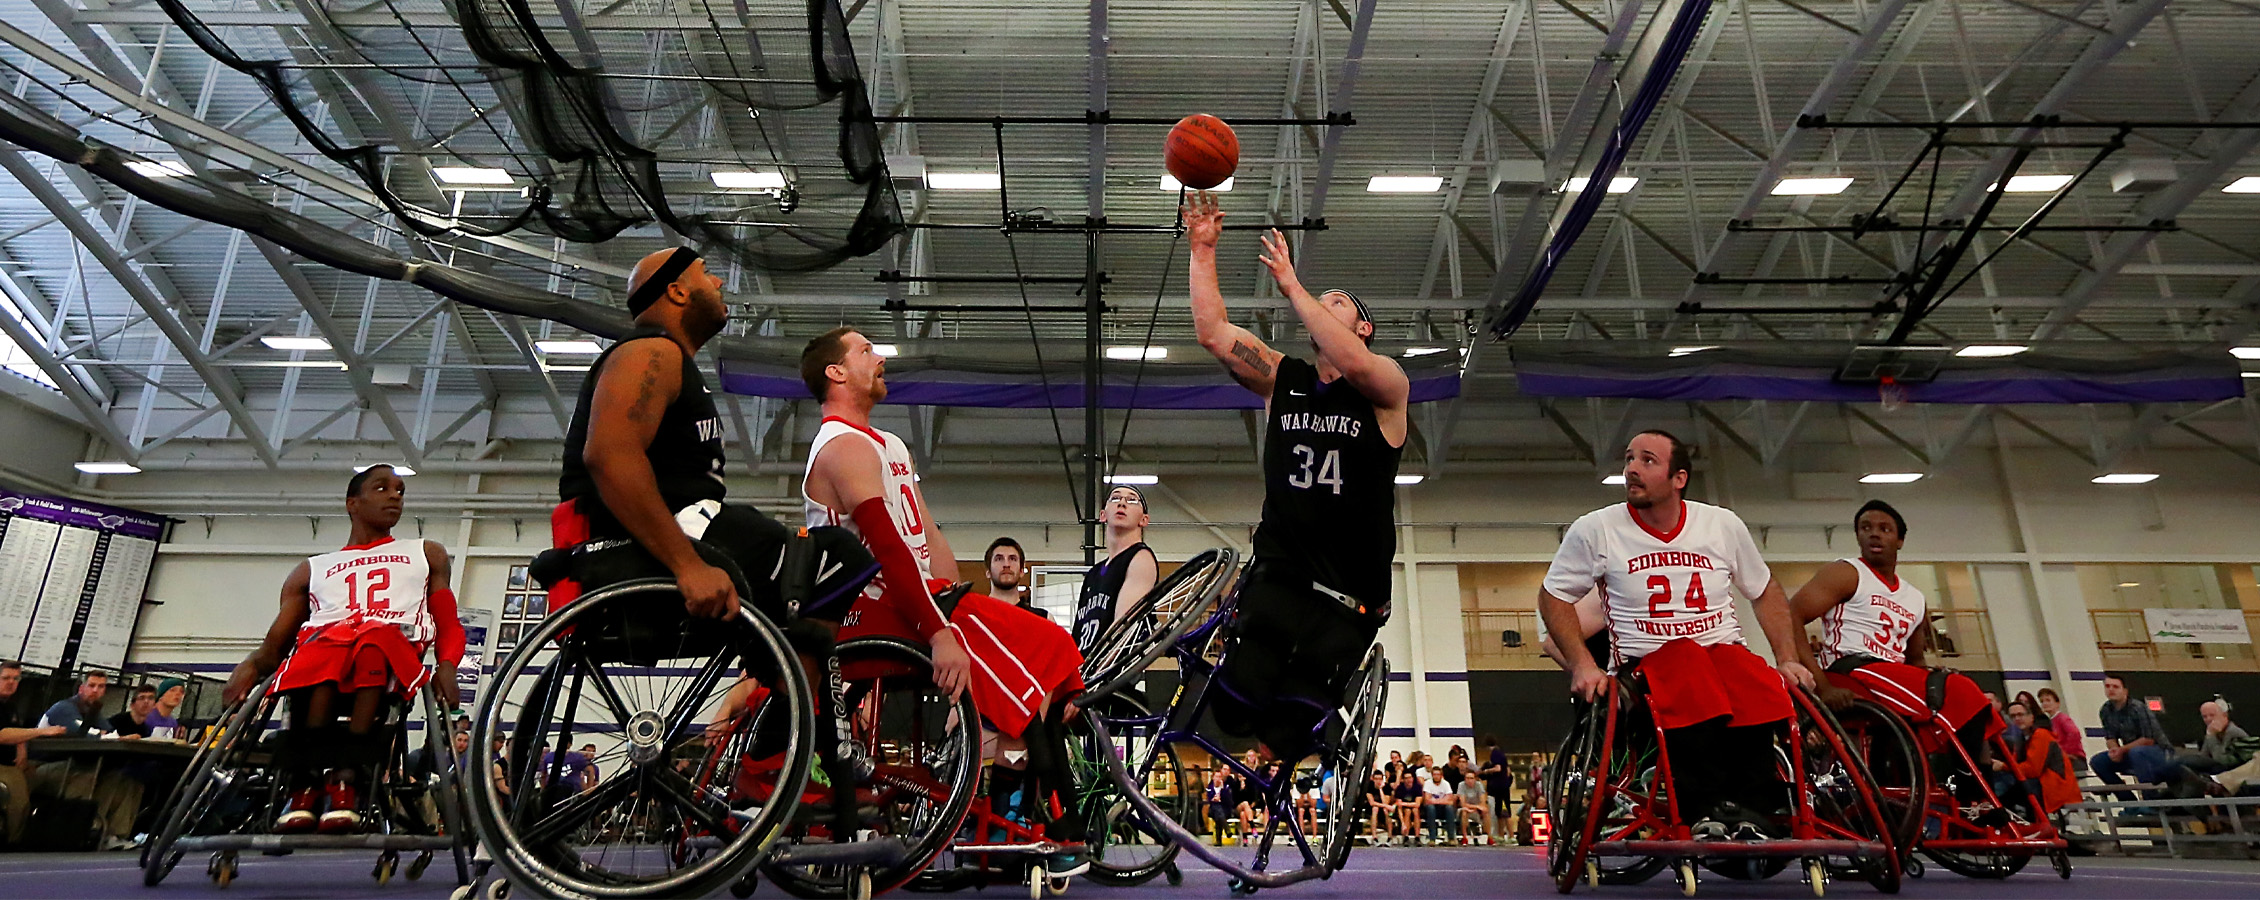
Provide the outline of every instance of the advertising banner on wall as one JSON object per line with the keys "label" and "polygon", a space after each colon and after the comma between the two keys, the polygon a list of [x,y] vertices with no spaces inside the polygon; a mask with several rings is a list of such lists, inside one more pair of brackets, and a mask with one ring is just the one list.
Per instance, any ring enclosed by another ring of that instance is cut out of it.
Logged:
{"label": "advertising banner on wall", "polygon": [[2177,609],[2150,608],[2143,610],[2151,641],[2162,643],[2220,643],[2251,644],[2251,637],[2243,611],[2238,609]]}
{"label": "advertising banner on wall", "polygon": [[495,614],[494,610],[486,608],[459,607],[458,614],[465,633],[465,650],[457,669],[458,685],[460,701],[466,709],[475,705],[478,691],[485,678],[489,649],[489,636],[492,631]]}

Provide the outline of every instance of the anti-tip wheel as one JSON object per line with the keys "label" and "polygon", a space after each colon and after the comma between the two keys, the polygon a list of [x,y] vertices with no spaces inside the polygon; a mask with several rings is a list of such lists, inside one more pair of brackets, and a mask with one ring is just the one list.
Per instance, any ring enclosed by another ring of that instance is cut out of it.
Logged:
{"label": "anti-tip wheel", "polygon": [[457,887],[449,895],[450,900],[473,900],[477,892],[477,884],[465,884]]}
{"label": "anti-tip wheel", "polygon": [[1181,869],[1180,869],[1173,863],[1167,866],[1164,873],[1167,884],[1171,886],[1179,886],[1183,883],[1184,877]]}
{"label": "anti-tip wheel", "polygon": [[509,881],[497,878],[486,883],[481,895],[482,900],[506,900],[513,893]]}
{"label": "anti-tip wheel", "polygon": [[1823,862],[1817,859],[1807,859],[1806,864],[1806,876],[1815,897],[1820,898],[1825,896],[1827,877],[1827,869]]}
{"label": "anti-tip wheel", "polygon": [[1691,860],[1681,860],[1677,865],[1677,871],[1681,892],[1684,897],[1693,897],[1697,894],[1698,881],[1695,863]]}
{"label": "anti-tip wheel", "polygon": [[2069,854],[2063,850],[2052,851],[2049,855],[2052,866],[2061,879],[2068,880],[2072,877],[2072,865]]}
{"label": "anti-tip wheel", "polygon": [[870,873],[866,870],[858,870],[851,882],[849,893],[850,900],[871,900],[873,893],[873,885]]}
{"label": "anti-tip wheel", "polygon": [[1915,856],[1910,854],[1903,863],[1902,872],[1905,877],[1922,878],[1925,870],[1924,864]]}
{"label": "anti-tip wheel", "polygon": [[746,875],[732,882],[729,889],[732,896],[738,900],[745,900],[754,893],[758,885],[758,878],[756,874],[749,871]]}
{"label": "anti-tip wheel", "polygon": [[1227,885],[1230,895],[1234,897],[1244,897],[1252,895],[1257,891],[1257,886],[1240,878],[1234,878],[1229,880]]}
{"label": "anti-tip wheel", "polygon": [[1052,896],[1056,897],[1066,894],[1072,880],[1070,876],[1051,876],[1047,875],[1045,881],[1046,890]]}
{"label": "anti-tip wheel", "polygon": [[410,863],[405,872],[405,877],[411,881],[419,881],[431,863],[433,856],[432,852],[427,850],[419,853]]}

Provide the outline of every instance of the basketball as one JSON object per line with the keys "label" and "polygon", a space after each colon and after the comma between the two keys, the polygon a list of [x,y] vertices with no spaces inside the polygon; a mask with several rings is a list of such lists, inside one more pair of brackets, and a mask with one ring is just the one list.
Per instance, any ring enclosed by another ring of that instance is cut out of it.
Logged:
{"label": "basketball", "polygon": [[1168,172],[1188,189],[1205,190],[1217,186],[1232,176],[1237,167],[1239,148],[1237,137],[1229,125],[1211,114],[1195,114],[1182,119],[1171,128],[1165,143],[1165,166]]}

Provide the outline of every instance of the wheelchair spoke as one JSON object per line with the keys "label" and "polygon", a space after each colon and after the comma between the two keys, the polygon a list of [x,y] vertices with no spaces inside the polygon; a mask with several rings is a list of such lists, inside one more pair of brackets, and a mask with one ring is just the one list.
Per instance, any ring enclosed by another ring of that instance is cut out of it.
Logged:
{"label": "wheelchair spoke", "polygon": [[713,810],[715,799],[672,770],[663,768],[652,770],[650,781],[659,791],[673,798],[681,807],[681,812],[694,818],[699,825],[718,835],[726,834],[728,826],[727,817]]}
{"label": "wheelchair spoke", "polygon": [[622,696],[611,678],[598,666],[581,657],[574,660],[575,666],[591,685],[595,687],[597,695],[610,710],[615,719],[615,723],[624,729],[632,716],[631,707]]}
{"label": "wheelchair spoke", "polygon": [[667,728],[663,742],[671,745],[681,738],[695,716],[720,680],[722,674],[731,661],[728,657],[718,655],[706,662],[681,697],[676,700],[665,716]]}
{"label": "wheelchair spoke", "polygon": [[[526,844],[537,847],[561,841],[574,830],[590,821],[605,807],[615,802],[640,780],[641,769],[632,769],[614,775],[600,783],[597,787],[572,796],[550,810],[548,814],[526,825],[522,830],[523,840]],[[532,808],[535,803],[523,803],[521,807]]]}

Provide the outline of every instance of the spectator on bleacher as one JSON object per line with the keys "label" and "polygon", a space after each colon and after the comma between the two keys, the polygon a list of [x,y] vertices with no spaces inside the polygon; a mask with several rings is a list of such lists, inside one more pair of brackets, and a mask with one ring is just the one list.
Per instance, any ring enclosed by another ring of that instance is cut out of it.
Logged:
{"label": "spectator on bleacher", "polygon": [[1499,747],[1496,735],[1486,734],[1484,740],[1485,761],[1477,773],[1485,782],[1484,787],[1491,803],[1490,820],[1494,827],[1494,834],[1505,832],[1511,815],[1510,805],[1513,780],[1505,752]]}
{"label": "spectator on bleacher", "polygon": [[1446,782],[1456,791],[1462,781],[1473,769],[1468,753],[1465,748],[1455,744],[1449,748],[1444,773]]}
{"label": "spectator on bleacher", "polygon": [[85,736],[100,725],[99,711],[108,687],[108,676],[100,672],[87,672],[82,676],[76,693],[51,705],[41,717],[41,726],[61,726],[66,736]]}
{"label": "spectator on bleacher", "polygon": [[178,739],[185,737],[179,730],[181,726],[178,717],[180,708],[185,701],[185,679],[175,677],[161,680],[156,688],[154,709],[148,715],[148,723],[156,737]]}
{"label": "spectator on bleacher", "polygon": [[1441,767],[1430,767],[1428,781],[1421,783],[1421,816],[1424,839],[1431,844],[1440,845],[1458,837],[1459,827],[1456,813],[1457,795],[1445,780]]}
{"label": "spectator on bleacher", "polygon": [[1211,770],[1210,778],[1203,792],[1203,807],[1209,819],[1211,832],[1217,845],[1222,846],[1224,842],[1224,823],[1236,815],[1238,806],[1231,778],[1223,765]]}
{"label": "spectator on bleacher", "polygon": [[21,842],[28,818],[31,796],[28,780],[28,761],[25,744],[35,738],[62,735],[63,729],[59,726],[32,727],[33,723],[20,713],[17,694],[23,674],[21,665],[12,661],[0,661],[0,792],[6,795],[5,807],[0,809],[0,815],[4,815],[4,834],[9,845]]}
{"label": "spectator on bleacher", "polygon": [[[1457,785],[1457,813],[1461,844],[1474,844],[1488,842],[1492,831],[1487,801],[1481,779],[1470,773]],[[1472,821],[1473,831],[1469,826]]]}
{"label": "spectator on bleacher", "polygon": [[1374,769],[1361,787],[1361,801],[1367,811],[1368,845],[1377,846],[1394,842],[1396,814],[1392,788],[1386,781],[1387,776],[1379,769]]}
{"label": "spectator on bleacher", "polygon": [[1389,784],[1393,787],[1401,778],[1406,768],[1402,752],[1393,750],[1389,753],[1389,759],[1383,767],[1384,774]]}
{"label": "spectator on bleacher", "polygon": [[2087,755],[2084,749],[2084,734],[2075,721],[2062,708],[2061,698],[2053,688],[2044,687],[2037,692],[2040,713],[2044,716],[2056,742],[2072,761],[2076,769],[2085,769]]}
{"label": "spectator on bleacher", "polygon": [[2051,729],[2040,727],[2035,719],[2034,706],[2018,701],[2008,706],[2011,724],[2021,724],[2022,740],[2008,742],[2011,758],[2006,762],[1993,760],[1995,792],[2005,804],[2027,804],[2035,820],[2047,818],[2068,803],[2077,802],[2079,793],[2068,759],[2056,743]]}
{"label": "spectator on bleacher", "polygon": [[[125,772],[115,770],[98,772],[92,767],[74,767],[62,762],[50,762],[29,772],[34,791],[43,795],[92,800],[101,837],[99,845],[104,851],[129,848],[145,785]],[[99,712],[108,684],[108,676],[99,672],[87,672],[81,677],[77,693],[52,705],[41,718],[41,726],[61,726],[64,736],[86,736],[100,725]]]}
{"label": "spectator on bleacher", "polygon": [[2110,784],[2125,784],[2123,775],[2133,775],[2139,782],[2179,787],[2196,781],[2195,776],[2174,760],[2169,739],[2146,703],[2132,700],[2123,677],[2108,673],[2103,682],[2108,700],[2099,709],[2107,750],[2090,758],[2090,767],[2098,778]]}
{"label": "spectator on bleacher", "polygon": [[[2207,794],[2214,796],[2232,796],[2244,793],[2248,785],[2260,786],[2260,740],[2242,735],[2241,729],[2235,729],[2238,737],[2224,739],[2220,759],[2233,765],[2210,776],[2204,787]],[[2221,729],[2225,733],[2236,726],[2229,725]],[[2225,724],[2227,714],[2225,709],[2222,715]]]}
{"label": "spectator on bleacher", "polygon": [[1419,832],[1419,812],[1423,804],[1423,793],[1419,780],[1408,770],[1403,774],[1394,791],[1396,809],[1398,814],[1398,831],[1403,843],[1409,844],[1415,841]]}
{"label": "spectator on bleacher", "polygon": [[2200,775],[2214,775],[2240,765],[2251,757],[2249,752],[2238,754],[2237,748],[2251,741],[2250,736],[2240,727],[2230,721],[2227,702],[2218,698],[2200,705],[2199,712],[2206,728],[2198,751],[2184,751],[2176,755],[2176,761]]}

